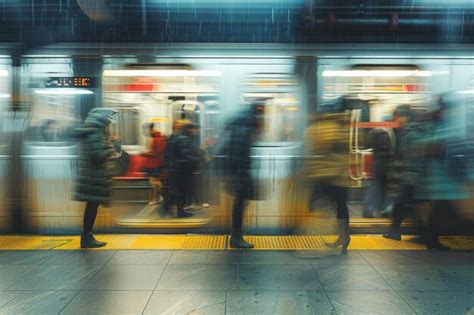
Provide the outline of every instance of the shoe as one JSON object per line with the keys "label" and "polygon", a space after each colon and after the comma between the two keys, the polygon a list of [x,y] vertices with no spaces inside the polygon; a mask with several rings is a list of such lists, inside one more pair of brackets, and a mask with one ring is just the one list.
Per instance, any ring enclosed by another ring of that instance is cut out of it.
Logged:
{"label": "shoe", "polygon": [[390,228],[389,232],[385,234],[383,234],[383,237],[389,239],[400,241],[401,239],[401,234],[399,230],[399,229],[394,228]]}
{"label": "shoe", "polygon": [[193,214],[185,212],[181,213],[180,212],[177,216],[177,218],[189,218],[194,216]]}
{"label": "shoe", "polygon": [[230,246],[231,248],[250,249],[254,247],[254,245],[250,243],[245,241],[241,232],[236,232],[238,233],[232,233],[230,241]]}
{"label": "shoe", "polygon": [[349,233],[349,224],[348,220],[344,220],[340,219],[342,220],[338,220],[338,226],[339,236],[336,242],[334,243],[326,243],[326,247],[327,246],[334,249],[340,247],[341,247],[341,254],[346,254],[347,252],[348,245],[350,244],[351,239]]}
{"label": "shoe", "polygon": [[106,246],[108,244],[105,242],[97,241],[93,235],[92,233],[81,234],[81,245],[80,243],[81,248],[98,248]]}
{"label": "shoe", "polygon": [[348,245],[350,244],[351,239],[349,235],[345,235],[347,236],[340,236],[336,242],[334,243],[324,243],[330,248],[335,249],[339,247],[341,247],[341,254],[346,254],[347,252]]}
{"label": "shoe", "polygon": [[429,243],[428,242],[427,247],[429,250],[446,251],[450,251],[451,249],[452,248],[442,245],[439,241],[437,242]]}
{"label": "shoe", "polygon": [[148,203],[150,205],[157,205],[163,202],[164,200],[164,199],[161,195],[160,198],[156,198]]}
{"label": "shoe", "polygon": [[196,211],[201,209],[202,207],[199,205],[195,203],[193,203],[189,204],[190,205],[184,207],[184,210],[187,211]]}

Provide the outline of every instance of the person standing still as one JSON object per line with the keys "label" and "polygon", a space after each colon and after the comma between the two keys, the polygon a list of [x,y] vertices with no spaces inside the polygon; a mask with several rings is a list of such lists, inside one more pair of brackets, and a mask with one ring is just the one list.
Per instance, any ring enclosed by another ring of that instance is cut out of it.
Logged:
{"label": "person standing still", "polygon": [[81,248],[91,248],[104,247],[107,243],[96,240],[92,232],[96,218],[99,205],[108,205],[110,202],[112,178],[114,171],[115,165],[112,160],[113,153],[109,136],[108,127],[116,120],[116,111],[111,109],[103,108],[94,108],[89,113],[83,125],[75,130],[74,134],[76,138],[80,139],[81,145],[80,157],[78,162],[77,177],[73,200],[86,202],[83,220],[83,229],[81,235]]}

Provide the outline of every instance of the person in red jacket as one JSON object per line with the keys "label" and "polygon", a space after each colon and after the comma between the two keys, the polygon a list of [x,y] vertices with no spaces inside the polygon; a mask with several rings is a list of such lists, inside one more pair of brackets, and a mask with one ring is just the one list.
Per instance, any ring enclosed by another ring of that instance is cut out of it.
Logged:
{"label": "person in red jacket", "polygon": [[154,129],[154,123],[150,123],[143,126],[144,131],[147,136],[147,151],[141,154],[146,157],[145,166],[145,171],[148,177],[153,190],[153,194],[152,199],[149,204],[154,205],[161,203],[163,199],[161,192],[161,172],[164,165],[164,155],[165,153],[167,140],[166,137],[159,132]]}

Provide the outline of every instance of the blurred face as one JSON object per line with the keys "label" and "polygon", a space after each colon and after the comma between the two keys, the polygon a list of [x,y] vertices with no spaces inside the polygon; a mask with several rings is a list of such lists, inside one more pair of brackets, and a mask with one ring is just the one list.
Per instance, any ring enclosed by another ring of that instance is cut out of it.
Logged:
{"label": "blurred face", "polygon": [[408,122],[408,118],[405,116],[396,116],[395,115],[394,120],[400,127],[404,127],[407,123]]}

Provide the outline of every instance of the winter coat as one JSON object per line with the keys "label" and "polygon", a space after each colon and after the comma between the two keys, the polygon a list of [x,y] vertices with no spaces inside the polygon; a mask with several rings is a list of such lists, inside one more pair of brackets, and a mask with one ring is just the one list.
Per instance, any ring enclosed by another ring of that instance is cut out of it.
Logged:
{"label": "winter coat", "polygon": [[459,124],[459,120],[444,118],[444,119],[430,123],[427,135],[417,142],[418,147],[424,146],[424,161],[415,197],[422,200],[459,200],[467,198],[468,196],[464,183],[457,177],[453,175],[449,168],[449,164],[447,160],[445,148],[447,142],[454,138],[458,137],[464,131]]}
{"label": "winter coat", "polygon": [[111,159],[113,152],[111,146],[106,137],[106,128],[108,124],[107,115],[109,114],[105,111],[96,111],[89,114],[83,126],[74,131],[73,136],[80,140],[80,155],[77,166],[77,170],[76,183],[74,193],[74,200],[88,202],[95,202],[107,205],[110,201],[112,178],[114,172],[115,164]]}
{"label": "winter coat", "polygon": [[318,116],[316,121],[307,128],[304,141],[306,150],[308,157],[304,167],[304,173],[307,178],[314,181],[318,181],[337,186],[346,187],[350,184],[349,171],[349,139],[350,117],[348,113],[325,113]]}
{"label": "winter coat", "polygon": [[256,184],[251,175],[251,149],[256,122],[255,109],[251,107],[247,110],[243,111],[228,124],[225,129],[226,137],[225,152],[223,153],[226,157],[225,162],[226,173],[224,177],[227,191],[232,195],[241,197],[248,200],[254,200],[259,199]]}
{"label": "winter coat", "polygon": [[409,122],[403,128],[395,129],[395,148],[391,163],[390,164],[390,181],[397,187],[414,187],[418,185],[423,168],[423,162],[421,157],[420,159],[420,152],[423,152],[423,146],[420,142],[427,133],[428,126],[426,122]]}
{"label": "winter coat", "polygon": [[198,153],[199,149],[194,145],[191,137],[183,134],[172,134],[168,141],[165,156],[166,162],[166,166],[169,176],[173,176],[186,177],[191,176],[196,167],[201,162],[201,157]]}

